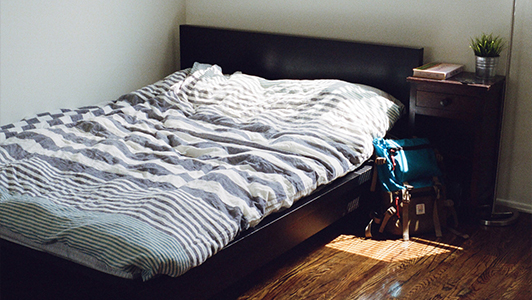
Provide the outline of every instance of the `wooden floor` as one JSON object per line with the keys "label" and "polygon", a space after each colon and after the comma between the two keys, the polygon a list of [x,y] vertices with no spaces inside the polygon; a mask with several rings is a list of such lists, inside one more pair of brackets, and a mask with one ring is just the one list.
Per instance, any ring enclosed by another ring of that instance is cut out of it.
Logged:
{"label": "wooden floor", "polygon": [[325,231],[276,261],[248,280],[218,296],[214,299],[419,299],[532,299],[532,217],[528,214],[521,214],[518,223],[505,227],[484,227],[475,222],[462,225],[462,232],[469,234],[468,240],[447,232],[439,240],[430,234],[408,241],[394,240],[374,240],[362,238],[361,226],[346,220]]}

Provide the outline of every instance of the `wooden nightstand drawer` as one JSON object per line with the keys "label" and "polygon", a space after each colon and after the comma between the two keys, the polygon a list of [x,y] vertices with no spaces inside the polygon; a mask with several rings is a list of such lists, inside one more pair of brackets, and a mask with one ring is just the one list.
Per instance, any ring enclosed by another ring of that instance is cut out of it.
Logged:
{"label": "wooden nightstand drawer", "polygon": [[417,107],[422,107],[452,111],[455,111],[471,113],[475,113],[476,103],[476,99],[471,97],[466,97],[457,95],[449,94],[437,93],[421,91],[417,91],[416,104]]}

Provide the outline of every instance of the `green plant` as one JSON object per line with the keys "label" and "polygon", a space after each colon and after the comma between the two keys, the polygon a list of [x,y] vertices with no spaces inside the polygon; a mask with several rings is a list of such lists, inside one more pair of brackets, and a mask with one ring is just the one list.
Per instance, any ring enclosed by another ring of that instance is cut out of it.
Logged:
{"label": "green plant", "polygon": [[505,46],[505,41],[499,36],[493,36],[493,34],[487,34],[483,33],[483,34],[475,38],[471,38],[471,42],[470,47],[474,52],[476,56],[489,57],[498,57]]}

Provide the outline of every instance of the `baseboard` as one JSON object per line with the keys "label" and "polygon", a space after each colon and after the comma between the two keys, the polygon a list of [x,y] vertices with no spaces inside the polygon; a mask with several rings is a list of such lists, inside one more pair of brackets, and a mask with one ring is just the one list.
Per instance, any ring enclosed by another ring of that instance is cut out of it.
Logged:
{"label": "baseboard", "polygon": [[510,208],[515,209],[519,211],[532,214],[532,204],[528,203],[517,202],[515,201],[497,198],[497,204],[506,206]]}

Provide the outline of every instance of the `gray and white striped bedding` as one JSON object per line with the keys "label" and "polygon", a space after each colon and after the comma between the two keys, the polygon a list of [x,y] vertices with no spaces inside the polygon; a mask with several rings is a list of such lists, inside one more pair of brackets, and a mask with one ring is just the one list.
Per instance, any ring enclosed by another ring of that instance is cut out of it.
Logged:
{"label": "gray and white striped bedding", "polygon": [[160,274],[177,276],[200,264],[225,246],[242,231],[255,225],[267,215],[289,206],[298,199],[356,168],[372,155],[372,138],[382,137],[400,115],[402,107],[395,99],[373,88],[334,80],[283,80],[271,81],[243,74],[224,75],[219,67],[197,64],[191,69],[179,71],[158,82],[103,105],[43,114],[0,128],[0,232],[4,238],[61,256],[122,277],[141,276],[144,281]]}

